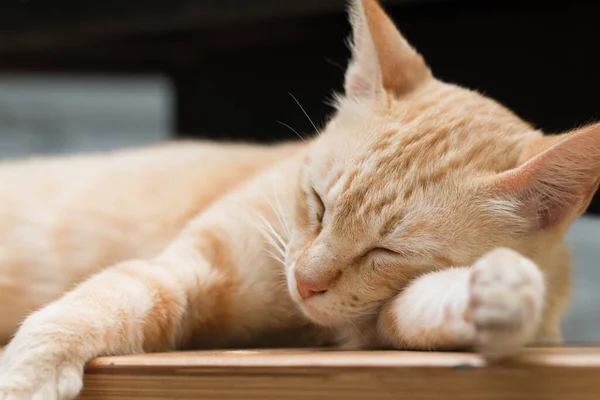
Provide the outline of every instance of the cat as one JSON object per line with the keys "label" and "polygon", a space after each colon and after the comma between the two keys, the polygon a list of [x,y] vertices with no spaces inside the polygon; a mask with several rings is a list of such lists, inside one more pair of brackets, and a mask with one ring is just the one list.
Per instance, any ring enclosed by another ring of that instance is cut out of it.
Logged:
{"label": "cat", "polygon": [[[516,355],[528,344],[561,342],[559,322],[570,295],[569,256],[563,237],[571,222],[585,211],[598,186],[600,175],[600,123],[547,137],[500,104],[473,91],[437,80],[422,57],[409,45],[376,0],[352,0],[349,7],[352,30],[352,55],[345,77],[344,94],[337,97],[336,113],[312,140],[268,146],[200,143],[171,144],[107,154],[6,162],[0,166],[0,334],[5,340],[15,332],[0,361],[0,399],[71,399],[81,391],[84,363],[97,356],[166,351],[177,349],[276,346],[336,346],[347,349],[474,349],[490,362]],[[38,308],[17,327],[29,311]]]}

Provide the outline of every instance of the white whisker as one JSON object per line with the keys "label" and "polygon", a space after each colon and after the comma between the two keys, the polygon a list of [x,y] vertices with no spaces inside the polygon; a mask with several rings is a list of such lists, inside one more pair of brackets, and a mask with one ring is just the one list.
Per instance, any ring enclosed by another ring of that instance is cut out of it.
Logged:
{"label": "white whisker", "polygon": [[267,198],[266,200],[273,211],[280,225],[283,227],[284,231],[283,233],[285,237],[286,241],[289,241],[289,233],[286,227],[287,226],[282,214],[281,214],[269,199]]}
{"label": "white whisker", "polygon": [[293,132],[305,143],[306,143],[306,139],[299,133],[297,131],[287,124],[281,121],[277,120],[276,122],[284,126]]}
{"label": "white whisker", "polygon": [[285,253],[284,250],[283,250],[272,236],[270,236],[268,231],[264,231],[263,235],[267,241],[268,244],[270,244],[272,248],[278,252],[276,253],[282,257],[285,257]]}
{"label": "white whisker", "polygon": [[274,228],[270,222],[263,216],[257,213],[257,217],[261,219],[270,234],[272,238],[276,239],[279,245],[279,250],[287,250],[287,244],[280,235]]}
{"label": "white whisker", "polygon": [[[285,220],[285,215],[283,211],[283,208],[280,201],[279,196],[277,192],[275,187],[273,187],[273,191],[275,199],[275,202],[277,207],[273,209],[277,212],[276,213],[277,217],[281,224],[286,234],[286,239],[289,241],[291,238],[291,231],[288,223],[286,219]],[[273,186],[275,185],[273,182]]]}
{"label": "white whisker", "polygon": [[285,262],[287,250],[287,246],[279,234],[275,230],[271,224],[258,212],[254,211],[254,214],[258,221],[252,220],[252,224],[259,230],[265,240],[264,244],[269,244],[273,251],[266,248],[264,250],[267,255],[281,264],[285,266]]}
{"label": "white whisker", "polygon": [[279,256],[276,254],[272,252],[267,250],[268,251],[266,251],[269,256],[275,260],[283,264],[284,264],[284,260]]}
{"label": "white whisker", "polygon": [[288,92],[288,93],[300,108],[311,124],[315,130],[315,134],[316,133],[319,131],[314,123],[307,113],[303,107],[294,95],[290,92]]}

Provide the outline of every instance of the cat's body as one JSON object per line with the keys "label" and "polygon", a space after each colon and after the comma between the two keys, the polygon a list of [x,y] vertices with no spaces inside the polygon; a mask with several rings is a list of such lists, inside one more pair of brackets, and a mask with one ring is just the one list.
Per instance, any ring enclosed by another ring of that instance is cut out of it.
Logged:
{"label": "cat's body", "polygon": [[[339,99],[337,113],[317,137],[307,142],[269,147],[184,144],[98,156],[1,165],[0,178],[11,183],[0,191],[0,310],[11,316],[0,323],[0,335],[7,335],[29,307],[48,300],[92,271],[104,270],[25,320],[0,362],[0,399],[71,398],[80,390],[83,363],[99,355],[192,348],[270,345],[309,346],[333,345],[349,348],[387,347],[421,349],[475,348],[491,360],[514,355],[527,343],[560,341],[559,321],[570,291],[569,264],[563,235],[571,222],[585,210],[598,185],[600,166],[600,125],[590,126],[564,135],[545,137],[502,106],[478,94],[434,79],[420,56],[404,40],[375,0],[354,1],[351,14],[354,31],[353,59],[346,76],[345,97]],[[4,302],[21,305],[14,314]]]}
{"label": "cat's body", "polygon": [[6,343],[23,319],[33,311],[54,300],[94,273],[120,261],[149,258],[158,254],[190,220],[217,199],[263,170],[298,152],[302,143],[265,146],[195,142],[184,142],[120,151],[109,154],[47,158],[5,162],[0,164],[0,329],[0,343]]}

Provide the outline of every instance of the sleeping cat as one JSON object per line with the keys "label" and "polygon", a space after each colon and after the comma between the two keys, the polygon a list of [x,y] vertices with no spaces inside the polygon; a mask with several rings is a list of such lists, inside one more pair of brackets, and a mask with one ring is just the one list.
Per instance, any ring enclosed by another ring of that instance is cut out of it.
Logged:
{"label": "sleeping cat", "polygon": [[[375,0],[354,0],[349,8],[353,30],[353,54],[345,79],[345,94],[338,97],[336,114],[313,141],[266,146],[179,143],[101,155],[9,162],[0,165],[0,341],[16,332],[0,363],[0,399],[72,399],[81,389],[84,363],[96,356],[195,348],[254,346],[337,346],[349,349],[390,347],[400,349],[475,349],[490,361],[515,355],[527,344],[560,342],[559,321],[570,292],[569,261],[563,237],[571,222],[586,210],[600,179],[600,123],[557,136],[545,136],[497,103],[477,93],[435,79],[421,56],[408,44]],[[17,329],[27,313],[43,305]]]}

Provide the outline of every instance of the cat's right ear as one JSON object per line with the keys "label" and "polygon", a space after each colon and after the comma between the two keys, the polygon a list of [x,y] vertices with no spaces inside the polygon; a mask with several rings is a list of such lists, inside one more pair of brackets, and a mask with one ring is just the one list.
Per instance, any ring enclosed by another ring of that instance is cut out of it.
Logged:
{"label": "cat's right ear", "polygon": [[571,221],[583,213],[588,206],[600,183],[600,122],[560,135],[544,137],[533,144],[525,155],[526,161],[514,169],[504,172],[493,178],[488,183],[487,188],[497,195],[517,199],[521,214],[533,223],[535,228],[542,230],[568,226]]}
{"label": "cat's right ear", "polygon": [[399,96],[412,90],[431,77],[431,73],[421,56],[411,47],[379,4],[377,0],[351,0],[349,12],[352,29],[352,58],[345,76],[345,90],[348,97],[358,98],[373,97],[381,93],[387,92]]}

